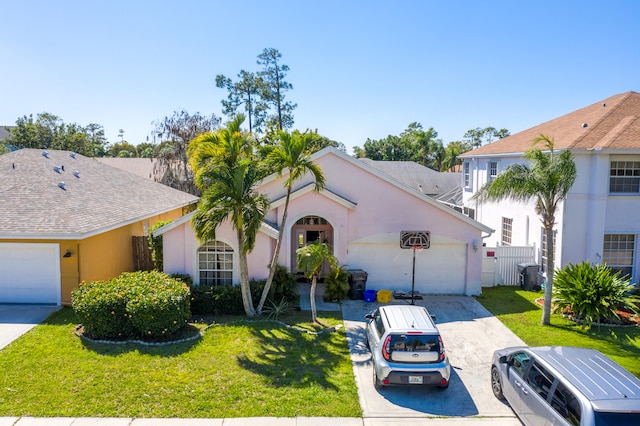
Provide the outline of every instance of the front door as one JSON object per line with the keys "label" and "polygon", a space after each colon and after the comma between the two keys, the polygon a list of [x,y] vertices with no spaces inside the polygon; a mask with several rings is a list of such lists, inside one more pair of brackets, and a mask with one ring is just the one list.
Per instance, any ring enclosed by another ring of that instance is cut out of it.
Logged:
{"label": "front door", "polygon": [[297,257],[296,250],[309,244],[319,241],[327,244],[333,247],[333,228],[324,218],[317,216],[307,216],[298,220],[293,226],[291,231],[293,236],[291,250],[291,269],[292,273],[297,273]]}

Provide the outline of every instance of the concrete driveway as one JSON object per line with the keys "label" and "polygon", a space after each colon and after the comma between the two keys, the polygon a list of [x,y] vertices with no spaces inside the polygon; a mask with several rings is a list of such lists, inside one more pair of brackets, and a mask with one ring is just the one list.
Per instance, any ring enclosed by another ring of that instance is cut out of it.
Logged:
{"label": "concrete driveway", "polygon": [[[343,302],[342,310],[364,418],[376,418],[401,419],[449,416],[460,418],[492,419],[491,424],[508,425],[522,425],[509,406],[493,397],[490,384],[490,368],[493,351],[499,348],[524,344],[521,340],[493,316],[472,297],[460,296],[425,296],[424,300],[415,300],[416,304],[426,306],[430,313],[437,317],[436,323],[441,333],[452,367],[452,374],[449,388],[445,390],[417,387],[390,387],[377,390],[373,387],[370,353],[366,346],[364,329],[365,325],[364,315],[380,304],[349,300]],[[391,300],[393,304],[411,303],[404,300]]]}
{"label": "concrete driveway", "polygon": [[36,325],[42,322],[52,313],[59,309],[59,306],[39,305],[0,304],[0,349],[4,348],[16,339],[33,328]]}

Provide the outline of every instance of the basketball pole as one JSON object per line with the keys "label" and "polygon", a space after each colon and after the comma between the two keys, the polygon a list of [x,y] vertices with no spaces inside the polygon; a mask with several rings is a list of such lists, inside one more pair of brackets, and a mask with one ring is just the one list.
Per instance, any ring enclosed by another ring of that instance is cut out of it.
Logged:
{"label": "basketball pole", "polygon": [[415,304],[414,300],[415,296],[415,290],[414,292],[415,286],[415,257],[416,247],[414,246],[412,247],[413,253],[413,258],[412,277],[412,281],[411,300],[411,304],[413,305]]}

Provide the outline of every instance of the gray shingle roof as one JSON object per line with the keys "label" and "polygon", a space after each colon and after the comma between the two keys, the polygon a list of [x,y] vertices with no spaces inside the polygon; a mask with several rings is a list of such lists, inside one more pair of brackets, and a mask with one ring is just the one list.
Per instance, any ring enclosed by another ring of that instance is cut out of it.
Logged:
{"label": "gray shingle roof", "polygon": [[411,161],[377,161],[366,158],[360,158],[359,160],[409,186],[420,191],[425,194],[433,197],[453,190],[460,185],[461,173],[439,172]]}
{"label": "gray shingle roof", "polygon": [[[69,151],[48,151],[48,157],[43,156],[43,150],[23,149],[0,156],[0,238],[85,238],[197,202],[197,197],[99,162],[94,159],[75,154],[74,159]],[[65,182],[65,190],[59,187],[60,182]],[[57,172],[55,166],[65,168]],[[75,171],[79,172],[78,177],[74,176]]]}

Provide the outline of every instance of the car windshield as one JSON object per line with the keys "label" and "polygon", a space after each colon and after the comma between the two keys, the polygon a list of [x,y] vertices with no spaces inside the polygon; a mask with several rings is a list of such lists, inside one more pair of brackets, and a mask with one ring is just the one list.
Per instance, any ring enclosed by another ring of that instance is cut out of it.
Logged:
{"label": "car windshield", "polygon": [[597,410],[594,414],[596,426],[635,426],[640,425],[640,413],[626,413],[604,412],[597,412]]}
{"label": "car windshield", "polygon": [[424,352],[439,352],[439,346],[437,335],[423,335],[403,334],[401,335],[393,335],[390,342],[390,347],[391,351]]}

